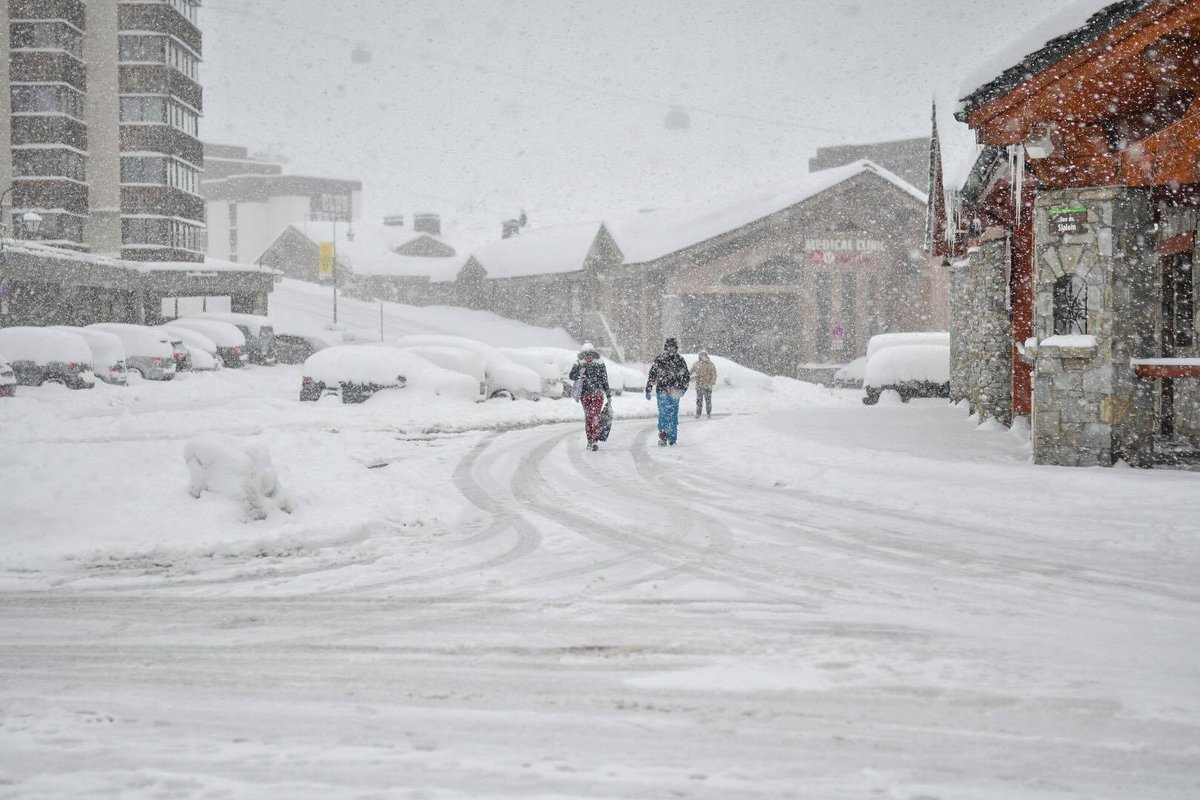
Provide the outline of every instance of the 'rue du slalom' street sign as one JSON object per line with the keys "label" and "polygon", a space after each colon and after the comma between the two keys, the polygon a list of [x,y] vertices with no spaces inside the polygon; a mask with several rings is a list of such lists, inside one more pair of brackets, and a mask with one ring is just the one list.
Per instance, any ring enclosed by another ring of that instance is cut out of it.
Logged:
{"label": "'rue du slalom' street sign", "polygon": [[1083,206],[1075,206],[1053,207],[1048,210],[1050,235],[1055,236],[1073,235],[1087,233],[1087,208]]}

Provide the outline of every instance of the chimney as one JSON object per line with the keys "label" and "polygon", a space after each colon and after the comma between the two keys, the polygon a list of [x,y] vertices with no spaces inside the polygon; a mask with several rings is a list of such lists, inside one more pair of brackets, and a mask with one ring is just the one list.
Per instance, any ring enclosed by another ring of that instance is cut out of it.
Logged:
{"label": "chimney", "polygon": [[415,213],[413,216],[413,230],[420,233],[425,233],[437,236],[441,235],[440,215],[436,213]]}
{"label": "chimney", "polygon": [[404,227],[404,215],[400,214],[396,215],[390,215],[383,217],[383,225],[389,227]]}

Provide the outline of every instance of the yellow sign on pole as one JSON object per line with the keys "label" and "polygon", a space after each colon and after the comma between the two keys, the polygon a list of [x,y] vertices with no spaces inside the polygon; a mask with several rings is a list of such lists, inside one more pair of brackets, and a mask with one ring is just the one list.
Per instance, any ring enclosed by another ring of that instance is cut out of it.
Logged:
{"label": "yellow sign on pole", "polygon": [[335,258],[334,245],[332,242],[321,242],[319,245],[319,255],[318,276],[319,280],[334,279],[334,262]]}

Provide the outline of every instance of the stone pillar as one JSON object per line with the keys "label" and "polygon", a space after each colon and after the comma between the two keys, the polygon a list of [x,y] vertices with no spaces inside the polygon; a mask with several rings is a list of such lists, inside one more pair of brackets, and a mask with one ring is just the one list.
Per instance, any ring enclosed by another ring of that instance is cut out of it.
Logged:
{"label": "stone pillar", "polygon": [[[1148,382],[1135,379],[1129,358],[1153,356],[1156,338],[1154,306],[1157,302],[1157,264],[1151,196],[1147,190],[1110,187],[1095,189],[1042,192],[1035,207],[1034,327],[1036,339],[1032,430],[1035,463],[1071,466],[1111,466],[1118,457],[1147,467],[1152,459],[1153,399]],[[1055,336],[1055,286],[1075,275],[1086,292],[1084,331],[1079,335]],[[1055,230],[1050,222],[1052,210],[1069,210],[1082,220],[1074,231]]]}
{"label": "stone pillar", "polygon": [[1012,406],[1011,317],[1006,301],[1007,295],[1005,262],[1007,251],[1002,231],[997,232],[971,249],[967,259],[956,264],[953,271],[950,315],[951,339],[951,399],[968,401],[972,411],[986,418],[994,418],[1006,424],[1012,424]]}

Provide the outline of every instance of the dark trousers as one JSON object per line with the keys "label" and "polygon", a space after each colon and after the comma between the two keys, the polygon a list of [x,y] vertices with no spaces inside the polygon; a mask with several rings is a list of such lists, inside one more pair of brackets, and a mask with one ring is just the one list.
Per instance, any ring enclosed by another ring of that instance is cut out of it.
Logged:
{"label": "dark trousers", "polygon": [[703,407],[707,405],[707,415],[711,417],[712,409],[712,389],[697,388],[696,407],[696,417],[701,416]]}

